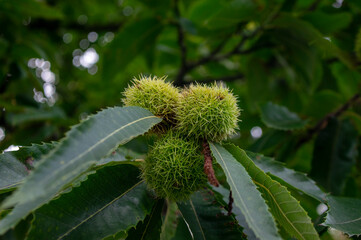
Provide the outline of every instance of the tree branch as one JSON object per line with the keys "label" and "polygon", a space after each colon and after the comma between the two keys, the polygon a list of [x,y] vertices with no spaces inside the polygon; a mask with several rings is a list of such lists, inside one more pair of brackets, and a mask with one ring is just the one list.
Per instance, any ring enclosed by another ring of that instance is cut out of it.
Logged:
{"label": "tree branch", "polygon": [[230,76],[218,77],[216,78],[219,80],[217,80],[214,78],[207,78],[192,80],[192,82],[197,81],[195,82],[204,83],[211,83],[215,81],[221,81],[228,82],[240,79],[243,79],[244,77],[244,75],[240,73],[238,74]]}
{"label": "tree branch", "polygon": [[307,132],[306,136],[305,136],[299,140],[296,146],[296,150],[298,148],[305,143],[312,139],[313,135],[317,133],[323,129],[327,126],[328,122],[331,118],[335,118],[339,116],[344,112],[350,108],[353,104],[359,100],[360,100],[361,96],[358,92],[357,94],[356,94],[352,97],[343,105],[335,111],[328,114],[323,118],[313,127],[308,129]]}
{"label": "tree branch", "polygon": [[55,32],[62,28],[67,29],[74,30],[87,33],[92,31],[99,32],[105,32],[107,31],[116,32],[123,26],[124,22],[115,23],[103,24],[105,25],[95,24],[91,25],[87,24],[82,25],[77,23],[65,23],[65,25],[62,21],[56,20],[33,20],[27,27],[31,29],[44,30],[44,31]]}
{"label": "tree branch", "polygon": [[204,165],[204,171],[208,178],[208,182],[209,181],[211,185],[218,187],[219,185],[219,183],[215,175],[212,163],[212,157],[209,145],[207,141],[205,140],[204,139],[203,146],[203,152],[205,160]]}
{"label": "tree branch", "polygon": [[178,86],[184,84],[184,78],[188,70],[186,59],[187,57],[187,49],[185,43],[185,35],[181,25],[179,21],[180,21],[180,12],[178,4],[178,0],[174,0],[174,9],[176,17],[177,17],[177,21],[174,23],[177,29],[178,37],[178,43],[180,47],[181,59],[181,64],[180,69],[178,73],[174,82],[174,84]]}

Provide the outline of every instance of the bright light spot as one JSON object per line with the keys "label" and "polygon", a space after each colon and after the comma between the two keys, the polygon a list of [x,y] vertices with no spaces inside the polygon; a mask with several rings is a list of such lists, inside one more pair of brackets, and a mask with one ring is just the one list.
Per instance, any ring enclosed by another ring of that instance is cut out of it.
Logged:
{"label": "bright light spot", "polygon": [[[38,91],[34,88],[33,90],[34,94],[34,99],[36,102],[43,103],[48,103],[48,105],[52,106],[55,102],[57,98],[57,95],[55,91],[55,86],[56,78],[54,73],[50,70],[51,66],[50,62],[43,59],[35,58],[31,58],[28,62],[29,69],[30,68],[35,68],[35,73],[38,78],[42,79],[44,83],[43,86],[43,91],[45,92]],[[45,93],[45,98],[44,96]]]}
{"label": "bright light spot", "polygon": [[78,18],[78,23],[82,25],[86,24],[88,20],[88,17],[85,15],[80,15]]}
{"label": "bright light spot", "polygon": [[40,59],[38,58],[36,59],[35,60],[35,64],[37,68],[42,68],[42,67],[44,63],[44,59]]}
{"label": "bright light spot", "polygon": [[331,42],[331,38],[329,37],[325,37],[323,38]]}
{"label": "bright light spot", "polygon": [[52,98],[52,97],[55,93],[55,86],[53,84],[49,83],[45,83],[43,86],[45,96],[48,98]]}
{"label": "bright light spot", "polygon": [[75,56],[72,61],[73,65],[76,67],[80,67],[81,66],[80,61],[80,56]]}
{"label": "bright light spot", "polygon": [[132,15],[133,11],[133,8],[130,6],[128,6],[123,9],[123,13],[125,16],[129,16]]}
{"label": "bright light spot", "polygon": [[5,132],[4,128],[0,127],[0,141],[2,141],[5,137]]}
{"label": "bright light spot", "polygon": [[19,146],[12,145],[11,144],[8,148],[3,151],[4,152],[18,151],[19,150]]}
{"label": "bright light spot", "polygon": [[98,34],[95,32],[90,32],[88,35],[88,40],[91,42],[95,42],[98,38]]}
{"label": "bright light spot", "polygon": [[50,83],[54,83],[55,81],[55,74],[52,72],[48,70],[44,70],[43,72],[42,70],[41,77],[42,78],[44,82]]}
{"label": "bright light spot", "polygon": [[36,59],[35,58],[31,58],[28,62],[28,67],[31,68],[36,68],[36,62],[35,64]]}
{"label": "bright light spot", "polygon": [[51,66],[51,65],[49,61],[45,61],[42,67],[43,70],[49,70]]}
{"label": "bright light spot", "polygon": [[98,69],[99,68],[95,65],[91,66],[93,67],[88,68],[88,73],[92,75],[96,74],[96,73]]}
{"label": "bright light spot", "polygon": [[68,44],[72,41],[73,37],[71,33],[66,33],[63,35],[63,39],[64,43]]}
{"label": "bright light spot", "polygon": [[80,56],[80,63],[83,67],[88,68],[92,67],[94,64],[98,62],[99,58],[99,56],[95,50],[96,49],[90,48],[86,50],[82,56]]}
{"label": "bright light spot", "polygon": [[79,44],[80,48],[84,49],[84,50],[88,48],[90,43],[89,42],[87,39],[82,39]]}
{"label": "bright light spot", "polygon": [[342,7],[343,1],[344,0],[335,0],[337,1],[332,4],[332,5],[334,8],[338,8]]}
{"label": "bright light spot", "polygon": [[104,40],[109,43],[110,42],[114,39],[114,33],[112,32],[107,32],[104,36]]}
{"label": "bright light spot", "polygon": [[34,100],[37,102],[41,103],[45,103],[47,99],[46,99],[41,91],[37,91],[34,87],[33,91],[34,93]]}
{"label": "bright light spot", "polygon": [[319,215],[321,215],[328,210],[327,204],[326,206],[324,203],[320,203],[317,207],[316,210]]}
{"label": "bright light spot", "polygon": [[258,126],[256,126],[252,128],[250,132],[252,137],[256,139],[260,138],[262,135],[262,129]]}

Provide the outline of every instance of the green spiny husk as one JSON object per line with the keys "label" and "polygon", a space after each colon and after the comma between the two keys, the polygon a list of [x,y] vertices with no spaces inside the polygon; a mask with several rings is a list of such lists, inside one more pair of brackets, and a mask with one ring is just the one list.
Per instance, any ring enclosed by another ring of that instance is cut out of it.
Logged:
{"label": "green spiny husk", "polygon": [[179,100],[179,103],[176,111],[177,129],[185,135],[194,137],[198,139],[206,139],[212,141],[220,141],[225,139],[236,132],[234,131],[238,126],[238,118],[240,113],[235,96],[228,90],[230,89],[214,84],[211,87],[203,85],[197,84],[184,89]]}
{"label": "green spiny husk", "polygon": [[170,83],[165,81],[166,77],[159,78],[155,76],[151,77],[140,76],[139,79],[134,78],[131,86],[128,86],[123,93],[124,98],[122,100],[125,106],[138,106],[144,108],[148,110],[155,115],[164,118],[162,122],[153,127],[152,132],[164,133],[175,124],[175,109],[179,99],[179,90]]}
{"label": "green spiny husk", "polygon": [[142,176],[146,181],[149,187],[155,191],[158,197],[161,197],[176,201],[187,200],[193,192],[198,190],[206,184],[207,179],[203,169],[204,159],[201,153],[200,144],[196,141],[181,136],[178,132],[170,131],[155,143],[144,163]]}

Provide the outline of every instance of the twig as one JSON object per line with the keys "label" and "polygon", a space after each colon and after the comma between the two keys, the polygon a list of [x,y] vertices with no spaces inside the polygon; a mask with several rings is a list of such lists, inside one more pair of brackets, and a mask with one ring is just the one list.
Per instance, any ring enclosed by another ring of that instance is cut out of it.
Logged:
{"label": "twig", "polygon": [[236,74],[236,75],[220,77],[214,78],[210,78],[196,79],[192,81],[192,82],[196,81],[194,82],[205,83],[211,83],[218,80],[221,81],[227,82],[236,80],[245,78],[243,74]]}
{"label": "twig", "polygon": [[228,211],[228,216],[231,216],[233,207],[233,200],[234,202],[232,195],[232,191],[230,191],[229,196]]}
{"label": "twig", "polygon": [[321,2],[321,0],[315,0],[310,6],[308,9],[308,11],[312,11],[316,10],[318,6]]}
{"label": "twig", "polygon": [[208,180],[209,181],[211,185],[218,187],[219,185],[219,183],[215,175],[212,163],[212,158],[210,148],[208,142],[205,140],[203,143],[203,152],[205,161],[204,164],[204,171],[207,176]]}
{"label": "twig", "polygon": [[174,9],[176,17],[177,17],[177,21],[174,23],[177,29],[178,37],[178,43],[180,47],[181,59],[181,64],[180,69],[178,73],[174,82],[175,85],[183,85],[184,83],[184,77],[186,74],[188,70],[186,59],[187,57],[187,49],[185,43],[185,37],[184,32],[180,23],[180,11],[178,5],[178,0],[174,0]]}
{"label": "twig", "polygon": [[205,56],[197,61],[188,63],[188,65],[187,65],[189,69],[192,69],[204,64],[213,60],[216,55],[221,51],[229,39],[231,37],[229,36],[223,40],[209,55]]}
{"label": "twig", "polygon": [[313,135],[325,128],[327,126],[328,122],[331,118],[335,118],[339,116],[344,112],[353,104],[359,100],[361,96],[358,92],[357,94],[356,94],[352,97],[343,105],[335,111],[328,114],[323,118],[313,127],[307,130],[307,133],[305,137],[301,138],[298,142],[296,146],[296,150],[298,148],[305,143],[312,139]]}
{"label": "twig", "polygon": [[124,22],[113,23],[107,24],[101,25],[103,24],[86,24],[82,25],[74,22],[66,23],[65,25],[63,21],[55,20],[44,21],[42,20],[33,20],[28,26],[28,28],[33,29],[55,32],[59,31],[60,28],[74,30],[87,33],[91,31],[101,32],[104,31],[108,31],[115,32],[119,30],[124,24]]}

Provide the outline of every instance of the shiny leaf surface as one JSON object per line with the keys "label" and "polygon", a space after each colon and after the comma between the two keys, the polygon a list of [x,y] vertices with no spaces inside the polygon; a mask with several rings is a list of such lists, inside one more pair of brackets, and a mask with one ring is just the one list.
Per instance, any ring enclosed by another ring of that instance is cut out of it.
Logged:
{"label": "shiny leaf surface", "polygon": [[268,210],[268,206],[253,182],[250,176],[243,165],[239,162],[224,148],[220,144],[210,143],[210,147],[213,155],[224,171],[234,199],[234,203],[241,211],[245,217],[249,227],[250,227],[257,237],[261,239],[280,239],[274,219]]}
{"label": "shiny leaf surface", "polygon": [[28,239],[92,239],[101,239],[109,235],[113,235],[120,231],[125,231],[136,225],[140,220],[144,220],[146,216],[151,211],[154,201],[147,193],[145,183],[138,178],[139,174],[138,168],[130,165],[122,165],[103,168],[92,175],[78,187],[66,194],[35,211],[35,219],[32,224]]}
{"label": "shiny leaf surface", "polygon": [[40,161],[38,166],[26,180],[26,182],[9,198],[5,202],[2,207],[5,208],[17,204],[13,211],[4,219],[0,222],[0,234],[16,224],[21,219],[26,216],[32,211],[48,201],[65,186],[71,182],[84,172],[98,160],[110,153],[120,144],[124,144],[133,138],[146,132],[154,125],[162,120],[152,115],[148,110],[137,107],[116,107],[104,110],[84,121],[70,130],[64,139],[59,143],[55,149],[48,154]]}

